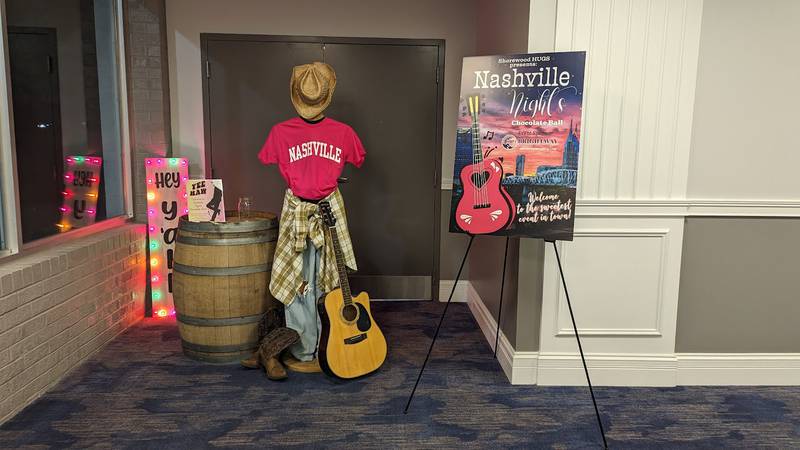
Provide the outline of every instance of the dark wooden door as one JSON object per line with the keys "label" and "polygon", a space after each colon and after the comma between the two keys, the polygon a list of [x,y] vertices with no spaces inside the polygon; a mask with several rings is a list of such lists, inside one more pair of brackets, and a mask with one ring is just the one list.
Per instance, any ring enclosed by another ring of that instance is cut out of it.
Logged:
{"label": "dark wooden door", "polygon": [[367,290],[373,298],[432,298],[432,284],[437,282],[439,185],[441,91],[437,77],[444,51],[440,42],[428,41],[301,38],[229,35],[203,35],[205,87],[207,171],[224,182],[226,202],[233,208],[239,196],[251,195],[257,208],[280,212],[285,185],[275,167],[264,168],[255,157],[272,126],[296,115],[289,98],[289,79],[293,65],[323,60],[333,66],[337,74],[337,85],[332,104],[326,115],[351,125],[361,138],[367,152],[365,164],[359,170],[349,166],[344,171],[350,182],[342,186],[359,272],[350,279],[355,290]]}
{"label": "dark wooden door", "polygon": [[289,75],[293,66],[322,58],[321,50],[318,45],[300,43],[240,41],[236,40],[210,40],[204,43],[208,55],[206,71],[207,87],[204,101],[206,105],[206,170],[214,177],[223,179],[226,207],[235,210],[239,196],[250,196],[254,202],[251,208],[279,213],[284,195],[285,185],[276,167],[263,167],[256,157],[272,125],[292,117],[295,113],[289,97]]}
{"label": "dark wooden door", "polygon": [[47,28],[8,28],[10,70],[11,74],[17,167],[20,202],[22,206],[21,217],[23,243],[54,234],[60,216],[63,182],[63,170],[57,59],[57,42],[55,29]]}

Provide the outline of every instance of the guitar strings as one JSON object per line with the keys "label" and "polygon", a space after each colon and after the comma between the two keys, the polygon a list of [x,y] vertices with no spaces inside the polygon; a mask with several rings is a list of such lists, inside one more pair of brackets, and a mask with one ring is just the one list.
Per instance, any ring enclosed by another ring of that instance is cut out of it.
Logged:
{"label": "guitar strings", "polygon": [[[480,143],[476,143],[476,135],[477,131],[476,122],[476,115],[474,107],[473,96],[468,97],[471,117],[472,127],[472,156],[473,160],[471,180],[474,186],[476,183],[477,167],[476,146]],[[476,189],[472,189],[473,203],[473,207],[478,204],[478,193]]]}
{"label": "guitar strings", "polygon": [[[486,165],[486,161],[484,155],[483,147],[481,147],[481,159],[482,163],[481,170],[481,177],[482,183],[481,187],[483,195],[483,200],[482,205],[486,205],[489,203],[489,199],[487,185],[488,179],[490,175],[490,171],[487,176]],[[479,101],[479,98],[476,98],[476,101]],[[480,122],[479,125],[480,128]]]}
{"label": "guitar strings", "polygon": [[480,109],[479,96],[475,96],[473,100],[475,105],[475,125],[477,156],[476,170],[477,174],[476,178],[480,184],[477,188],[479,203],[481,205],[485,204],[485,181],[483,178],[483,151],[480,133],[480,126],[479,119]]}
{"label": "guitar strings", "polygon": [[476,150],[477,148],[476,157],[477,161],[476,162],[475,168],[477,175],[474,180],[477,184],[476,188],[478,199],[477,205],[483,204],[482,175],[482,145],[480,133],[479,114],[479,97],[476,96],[472,98],[475,105],[474,121],[476,140]]}
{"label": "guitar strings", "polygon": [[478,173],[478,178],[480,181],[480,186],[478,186],[480,204],[483,206],[488,203],[488,194],[486,188],[487,179],[484,175],[485,171],[485,161],[483,157],[483,150],[480,133],[480,129],[479,116],[481,112],[480,109],[480,96],[474,96],[475,110],[475,125],[477,137],[477,148],[480,153],[478,154],[480,167],[476,166]]}
{"label": "guitar strings", "polygon": [[[477,105],[473,96],[474,109],[473,112],[473,123],[474,129],[475,145],[473,148],[474,163],[473,168],[474,173],[473,178],[473,184],[477,184],[480,176],[480,169],[478,165],[480,161],[480,156],[481,146],[479,132],[478,116]],[[475,195],[476,197],[474,205],[478,205],[481,200],[480,186],[476,185]]]}
{"label": "guitar strings", "polygon": [[[489,171],[483,170],[481,174],[483,183],[482,187],[484,198],[483,205],[488,205],[489,203],[488,189],[487,188],[488,180],[491,175],[491,171]],[[486,164],[484,155],[482,147],[481,149],[481,153],[483,164],[481,169],[485,169],[485,164]],[[480,102],[480,97],[476,97],[476,102]]]}

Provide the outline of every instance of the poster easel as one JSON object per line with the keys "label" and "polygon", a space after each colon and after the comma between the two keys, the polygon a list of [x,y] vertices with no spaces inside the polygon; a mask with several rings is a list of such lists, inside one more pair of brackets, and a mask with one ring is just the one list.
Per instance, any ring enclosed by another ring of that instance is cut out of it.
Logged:
{"label": "poster easel", "polygon": [[[560,277],[562,282],[574,332],[586,378],[604,448],[608,448],[604,429],[592,385],[571,303],[556,241],[548,240],[553,246],[558,264]],[[455,290],[471,248],[475,235],[470,235],[469,241],[457,273],[456,278],[441,316],[424,361],[421,367],[417,378],[404,409],[404,414],[407,414],[416,391],[433,349],[448,308],[452,300]],[[497,345],[499,338],[503,297],[503,289],[505,281],[506,264],[509,238],[507,236],[506,241],[501,286],[500,303],[497,322],[497,331],[494,352],[495,359],[497,356]]]}
{"label": "poster easel", "polygon": [[553,244],[572,324],[604,447],[607,443],[574,315],[556,241],[572,241],[583,123],[583,93],[586,51],[558,52],[464,57],[462,67],[460,115],[458,116],[454,162],[450,232],[468,234],[470,238],[454,283],[426,356],[404,410],[407,413],[428,361],[476,235],[506,235],[494,352],[497,358],[509,240],[511,236],[540,239]]}

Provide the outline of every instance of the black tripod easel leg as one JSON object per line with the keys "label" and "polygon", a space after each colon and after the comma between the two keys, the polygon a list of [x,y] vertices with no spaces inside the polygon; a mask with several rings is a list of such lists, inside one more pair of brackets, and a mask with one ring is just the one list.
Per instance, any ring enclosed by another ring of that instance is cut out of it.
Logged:
{"label": "black tripod easel leg", "polygon": [[427,364],[437,338],[444,319],[448,308],[451,302],[467,258],[475,236],[470,234],[470,239],[458,271],[452,288],[444,309],[442,313],[425,359],[419,373],[404,410],[404,414],[407,414],[409,408],[414,395]]}
{"label": "black tripod easel leg", "polygon": [[506,273],[508,252],[509,241],[509,237],[506,237],[505,246],[503,265],[501,280],[501,285],[499,303],[496,336],[494,350],[494,357],[497,358],[497,354],[499,341],[499,337],[501,325],[502,314],[502,310],[504,291],[505,277]]}
{"label": "black tripod easel leg", "polygon": [[600,432],[603,440],[604,448],[608,448],[607,442],[601,418],[592,386],[579,335],[570,300],[557,246],[555,241],[548,241],[552,243],[557,260],[560,275],[570,315],[584,370],[591,397],[593,403]]}

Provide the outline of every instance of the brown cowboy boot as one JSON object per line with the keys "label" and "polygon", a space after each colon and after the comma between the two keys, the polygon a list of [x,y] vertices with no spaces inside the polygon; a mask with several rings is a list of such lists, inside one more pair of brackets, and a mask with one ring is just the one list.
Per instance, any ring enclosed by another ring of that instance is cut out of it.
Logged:
{"label": "brown cowboy boot", "polygon": [[278,357],[269,358],[264,364],[262,362],[258,351],[249,358],[240,361],[242,366],[249,369],[258,369],[262,367],[264,368],[268,379],[276,381],[286,379],[288,376],[287,372],[283,365],[280,361]]}
{"label": "brown cowboy boot", "polygon": [[299,340],[299,335],[295,330],[284,327],[273,329],[263,340],[258,350],[258,358],[265,369],[267,378],[274,381],[283,380],[287,378],[287,373],[283,365],[278,358],[280,353]]}
{"label": "brown cowboy boot", "polygon": [[[284,324],[283,307],[279,303],[279,306],[272,307],[263,313],[261,319],[258,324],[258,342],[261,343],[268,333],[275,329],[282,327]],[[259,361],[258,352],[258,348],[250,357],[249,357],[240,361],[240,364],[244,367],[250,369],[257,369],[266,366]]]}
{"label": "brown cowboy boot", "polygon": [[268,379],[274,381],[279,381],[284,380],[288,378],[288,373],[283,365],[277,357],[273,357],[268,360],[265,365],[265,372]]}
{"label": "brown cowboy boot", "polygon": [[258,352],[256,351],[248,358],[241,360],[240,363],[243,367],[250,369],[256,369],[260,368],[260,363],[258,357]]}

